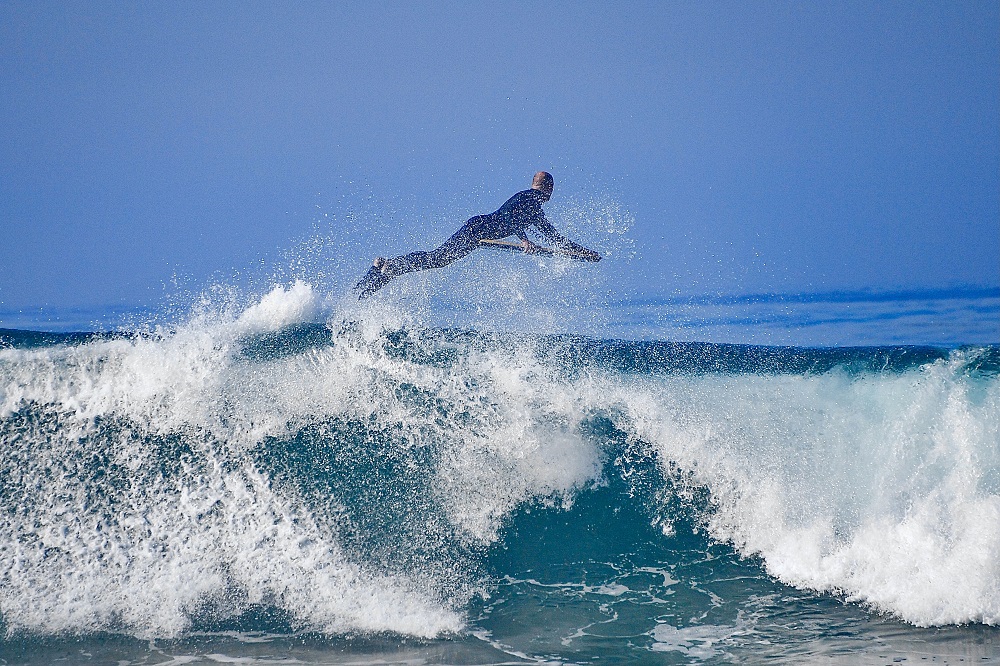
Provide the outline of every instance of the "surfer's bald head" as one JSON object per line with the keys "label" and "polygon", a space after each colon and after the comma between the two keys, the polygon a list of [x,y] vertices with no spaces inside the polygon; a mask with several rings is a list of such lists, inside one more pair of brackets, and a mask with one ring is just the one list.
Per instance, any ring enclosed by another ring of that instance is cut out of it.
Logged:
{"label": "surfer's bald head", "polygon": [[550,173],[543,171],[539,171],[534,176],[532,184],[532,189],[538,190],[547,196],[545,197],[547,198],[551,197],[554,185],[553,177]]}

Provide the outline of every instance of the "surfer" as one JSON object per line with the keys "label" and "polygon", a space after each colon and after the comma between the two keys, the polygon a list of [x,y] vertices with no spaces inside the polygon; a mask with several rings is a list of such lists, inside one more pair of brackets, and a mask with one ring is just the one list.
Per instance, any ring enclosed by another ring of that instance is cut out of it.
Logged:
{"label": "surfer", "polygon": [[533,253],[539,249],[526,235],[526,229],[532,226],[559,248],[589,261],[597,261],[601,258],[598,253],[570,241],[560,234],[545,217],[541,206],[550,199],[553,189],[553,177],[547,172],[541,171],[535,174],[530,189],[516,193],[495,212],[470,218],[454,235],[433,251],[417,251],[401,256],[389,259],[378,257],[369,271],[355,287],[360,293],[360,300],[370,296],[396,277],[412,271],[440,268],[460,259],[479,247],[482,240],[498,240],[515,234],[520,240],[522,249],[527,253]]}

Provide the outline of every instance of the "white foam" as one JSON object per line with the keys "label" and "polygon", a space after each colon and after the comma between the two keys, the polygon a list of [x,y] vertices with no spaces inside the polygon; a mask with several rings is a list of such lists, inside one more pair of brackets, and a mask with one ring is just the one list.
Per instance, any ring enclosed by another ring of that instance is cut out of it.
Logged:
{"label": "white foam", "polygon": [[656,625],[651,634],[655,642],[649,648],[655,652],[679,652],[689,658],[698,661],[712,658],[724,653],[718,646],[733,636],[743,634],[744,630],[735,627],[712,625],[694,625],[678,629],[666,623]]}
{"label": "white foam", "polygon": [[314,316],[316,309],[316,298],[311,286],[297,279],[287,291],[283,285],[277,285],[257,303],[246,309],[238,318],[236,325],[240,332],[245,334],[279,330],[291,324],[307,321]]}
{"label": "white foam", "polygon": [[[8,628],[50,632],[126,629],[141,637],[176,636],[189,628],[192,617],[206,604],[225,603],[232,614],[252,604],[268,603],[286,609],[303,627],[329,632],[390,630],[424,637],[461,628],[458,616],[404,580],[372,574],[346,559],[334,539],[292,498],[279,496],[253,468],[227,469],[227,460],[209,459],[191,467],[188,474],[169,480],[141,474],[134,485],[115,487],[116,502],[103,503],[99,493],[110,488],[80,483],[72,463],[49,462],[61,474],[37,485],[32,512],[5,517],[0,526],[5,539],[1,554],[9,569],[0,604]],[[88,451],[84,444],[77,448],[56,444],[44,454],[79,461]],[[125,442],[114,463],[128,463],[127,457],[144,455]]]}
{"label": "white foam", "polygon": [[745,555],[761,555],[769,572],[790,585],[840,593],[921,626],[971,622],[1000,623],[1000,501],[997,482],[1000,423],[1000,384],[995,377],[975,379],[960,375],[966,359],[957,351],[951,360],[902,374],[853,378],[843,375],[763,377],[752,376],[675,379],[624,390],[628,402],[629,424],[641,438],[654,443],[664,464],[674,461],[711,489],[717,508],[707,526],[714,537],[734,543]]}
{"label": "white foam", "polygon": [[[480,357],[467,367],[472,371],[461,379],[473,382],[483,393],[469,393],[470,410],[483,411],[474,404],[487,398],[489,407],[484,416],[494,423],[493,427],[481,428],[476,423],[466,432],[452,432],[447,438],[456,444],[446,451],[438,475],[440,492],[447,497],[452,519],[478,540],[490,541],[495,538],[502,519],[523,502],[539,497],[555,499],[566,505],[572,500],[572,492],[600,476],[601,459],[599,450],[581,439],[575,430],[585,414],[585,405],[578,390],[554,379],[551,370],[523,358],[518,366],[499,359]],[[448,395],[466,397],[463,391],[451,390]]]}

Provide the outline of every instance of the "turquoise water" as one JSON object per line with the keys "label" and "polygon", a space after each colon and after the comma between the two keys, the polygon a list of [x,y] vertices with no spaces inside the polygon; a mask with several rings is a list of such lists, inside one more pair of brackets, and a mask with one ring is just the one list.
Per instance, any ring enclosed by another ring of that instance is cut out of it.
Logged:
{"label": "turquoise water", "polygon": [[235,307],[201,309],[168,324],[100,334],[73,334],[69,330],[109,328],[110,315],[90,312],[90,324],[35,326],[6,312],[0,338],[0,659],[5,663],[701,663],[830,661],[836,663],[988,663],[1000,654],[1000,353],[995,332],[998,294],[965,292],[840,296],[620,304],[601,312],[605,335],[590,335],[597,319],[566,316],[546,334],[526,333],[501,309],[480,313],[494,328],[442,300],[415,322],[378,303],[353,310],[324,305],[308,285],[296,282]]}

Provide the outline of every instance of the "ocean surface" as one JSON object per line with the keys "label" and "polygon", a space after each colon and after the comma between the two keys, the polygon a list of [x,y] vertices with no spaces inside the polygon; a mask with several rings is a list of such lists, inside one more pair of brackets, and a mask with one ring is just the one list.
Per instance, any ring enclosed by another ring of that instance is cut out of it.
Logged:
{"label": "ocean surface", "polygon": [[224,306],[209,301],[167,318],[136,310],[0,312],[0,664],[470,664],[995,663],[1000,657],[1000,289],[660,299],[576,305],[547,315],[485,299],[474,313],[462,308],[460,297],[434,296],[422,314],[402,313],[390,295],[361,305],[330,301],[306,282],[290,281]]}

